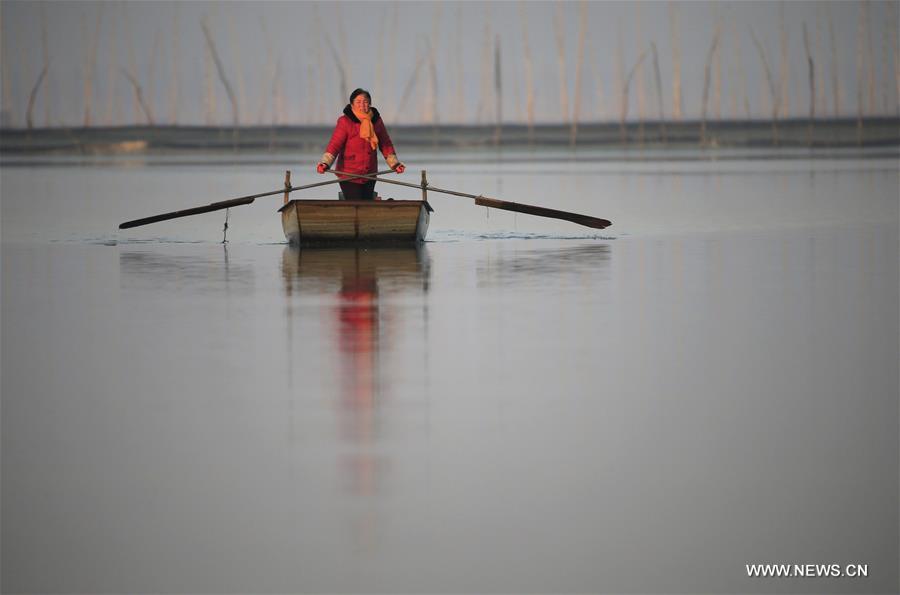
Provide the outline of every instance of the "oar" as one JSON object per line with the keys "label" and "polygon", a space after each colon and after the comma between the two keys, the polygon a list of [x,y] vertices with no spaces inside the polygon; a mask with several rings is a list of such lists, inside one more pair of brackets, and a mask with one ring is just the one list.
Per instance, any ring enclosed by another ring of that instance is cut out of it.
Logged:
{"label": "oar", "polygon": [[[598,229],[603,229],[611,225],[611,221],[586,215],[520,203],[506,201],[439,188],[425,184],[424,189],[430,191],[474,199],[476,205],[505,210],[519,212],[537,216],[565,220],[581,225]],[[354,177],[372,180],[414,188],[423,189],[422,185],[374,177],[380,174],[355,175]],[[341,175],[353,175],[338,171],[332,172]]]}
{"label": "oar", "polygon": [[[295,187],[286,188],[212,203],[206,205],[148,217],[125,222],[119,225],[119,229],[124,229],[141,226],[157,222],[215,211],[237,206],[253,203],[256,198],[281,194],[337,183],[343,181],[348,178],[342,178]],[[352,178],[365,178],[369,176],[350,174],[345,174],[341,172],[341,174]],[[394,170],[385,170],[374,173],[376,176],[390,173]],[[381,178],[377,178],[382,181],[388,181]]]}

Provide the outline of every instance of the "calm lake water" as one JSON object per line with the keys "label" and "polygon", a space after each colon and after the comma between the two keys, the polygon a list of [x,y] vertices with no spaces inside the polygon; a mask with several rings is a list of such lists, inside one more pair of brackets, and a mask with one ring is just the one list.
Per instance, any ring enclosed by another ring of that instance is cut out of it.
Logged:
{"label": "calm lake water", "polygon": [[[718,160],[676,159],[633,160],[600,152],[409,155],[403,180],[415,182],[423,168],[434,186],[611,218],[607,231],[475,207],[470,200],[436,195],[429,241],[417,248],[296,250],[283,243],[275,196],[229,212],[228,244],[221,244],[224,211],[118,233],[121,221],[279,188],[289,168],[295,185],[317,182],[312,155],[6,159],[2,163],[2,591],[7,592],[147,593],[426,592],[896,592],[898,588],[898,448],[900,189],[897,155],[835,152],[816,157],[721,154]],[[745,564],[868,564],[868,578],[748,578]],[[418,191],[378,185],[382,195],[417,199]],[[335,185],[299,197],[335,197]]]}

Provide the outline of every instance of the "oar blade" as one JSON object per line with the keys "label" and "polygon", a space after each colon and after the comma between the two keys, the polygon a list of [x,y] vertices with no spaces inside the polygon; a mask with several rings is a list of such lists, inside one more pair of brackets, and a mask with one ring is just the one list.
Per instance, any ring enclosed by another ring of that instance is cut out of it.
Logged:
{"label": "oar blade", "polygon": [[124,229],[136,227],[167,220],[195,215],[253,203],[256,197],[244,197],[235,199],[212,203],[208,205],[181,210],[125,222],[119,225],[119,229]]}
{"label": "oar blade", "polygon": [[482,206],[528,214],[536,216],[566,220],[581,225],[597,229],[604,229],[612,224],[609,220],[589,216],[581,214],[519,203],[483,197],[475,197],[475,204]]}

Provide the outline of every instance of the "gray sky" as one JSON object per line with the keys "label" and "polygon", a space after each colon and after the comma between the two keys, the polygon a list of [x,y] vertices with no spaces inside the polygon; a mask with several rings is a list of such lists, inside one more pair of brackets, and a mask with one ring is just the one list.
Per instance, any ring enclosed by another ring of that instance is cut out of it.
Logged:
{"label": "gray sky", "polygon": [[[332,123],[346,102],[346,91],[360,85],[373,91],[373,103],[393,123],[494,121],[494,45],[499,38],[504,121],[526,120],[527,83],[522,14],[526,17],[533,68],[535,118],[539,123],[564,120],[555,21],[561,15],[568,115],[580,104],[580,120],[617,120],[620,114],[621,76],[616,74],[619,39],[625,74],[645,50],[647,55],[630,86],[628,116],[656,118],[658,107],[650,42],[657,45],[665,116],[673,114],[673,58],[670,14],[678,14],[684,117],[700,116],[705,64],[718,15],[722,26],[718,59],[721,75],[717,103],[713,61],[708,114],[744,117],[745,94],[753,117],[769,117],[772,107],[761,60],[750,35],[751,27],[764,48],[777,86],[781,79],[779,13],[783,6],[787,48],[787,115],[806,116],[810,105],[802,26],[807,25],[811,52],[818,66],[817,113],[834,114],[829,14],[833,24],[842,115],[857,114],[857,43],[861,12],[867,4],[869,35],[863,38],[862,98],[867,113],[896,113],[898,87],[895,73],[898,2],[560,2],[71,2],[3,1],[0,5],[2,19],[3,103],[16,127],[24,124],[29,94],[43,67],[42,13],[46,22],[49,70],[33,111],[35,125],[81,125],[84,118],[86,75],[92,41],[97,42],[90,118],[95,125],[145,122],[133,102],[133,88],[121,69],[133,70],[158,123],[231,123],[231,106],[215,71],[208,67],[201,19],[205,16],[239,103],[242,123]],[[580,25],[586,22],[581,90],[575,102]],[[347,73],[345,89],[341,88],[339,70],[329,43],[335,48]],[[208,80],[214,90],[214,111],[209,100]],[[434,47],[434,73],[426,50]]]}

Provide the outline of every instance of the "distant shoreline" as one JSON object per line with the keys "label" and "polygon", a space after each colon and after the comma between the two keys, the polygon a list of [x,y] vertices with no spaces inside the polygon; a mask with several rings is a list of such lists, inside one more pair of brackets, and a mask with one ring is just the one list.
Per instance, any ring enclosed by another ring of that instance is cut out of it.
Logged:
{"label": "distant shoreline", "polygon": [[[390,132],[396,144],[408,154],[410,148],[428,148],[453,150],[503,148],[548,148],[587,147],[617,149],[695,149],[714,150],[720,148],[805,148],[900,147],[900,117],[863,118],[861,128],[856,118],[817,120],[812,123],[807,119],[796,118],[777,122],[777,145],[771,120],[719,120],[706,123],[704,143],[701,121],[661,122],[657,121],[629,122],[623,127],[616,123],[583,123],[578,125],[573,146],[571,126],[559,124],[536,124],[531,132],[525,124],[482,125],[390,126]],[[8,155],[37,154],[131,154],[212,151],[245,152],[320,151],[328,141],[332,126],[244,126],[236,129],[223,126],[133,126],[77,128],[61,127],[26,129],[0,129],[0,153]]]}

